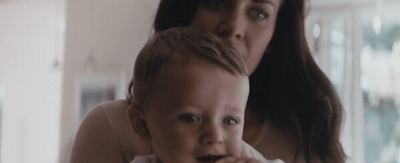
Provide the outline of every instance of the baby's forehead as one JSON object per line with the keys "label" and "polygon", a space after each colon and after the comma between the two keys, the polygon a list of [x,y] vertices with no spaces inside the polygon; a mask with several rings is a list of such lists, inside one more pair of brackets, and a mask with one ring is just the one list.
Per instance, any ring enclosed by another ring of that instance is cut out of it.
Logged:
{"label": "baby's forehead", "polygon": [[[162,66],[153,78],[152,85],[153,89],[155,88],[156,92],[161,87],[182,87],[191,88],[200,85],[203,87],[207,87],[210,83],[227,83],[225,84],[233,83],[237,83],[234,85],[248,85],[248,76],[241,74],[236,74],[232,73],[225,69],[223,67],[203,59],[194,57],[184,61],[173,61],[166,64]],[[208,82],[205,84],[199,81],[203,81],[205,80]],[[217,88],[222,90],[225,89],[232,89],[230,88]]]}
{"label": "baby's forehead", "polygon": [[[194,53],[190,51],[181,51],[176,53],[181,53],[181,55],[176,55],[170,58],[169,61],[160,67],[159,73],[168,72],[168,74],[182,74],[186,71],[196,69],[196,70],[209,72],[220,71],[225,72],[233,76],[244,76],[246,75],[236,74],[233,73],[228,71],[227,68],[206,58],[196,55],[188,54],[190,53]],[[196,75],[196,73],[192,73],[192,75]]]}
{"label": "baby's forehead", "polygon": [[149,93],[148,101],[151,102],[162,103],[161,107],[172,108],[191,108],[195,109],[202,108],[223,108],[220,112],[229,113],[238,113],[243,112],[248,93],[248,79],[246,75],[233,74],[219,66],[206,61],[206,60],[196,58],[183,62],[171,62],[163,66],[154,78]]}

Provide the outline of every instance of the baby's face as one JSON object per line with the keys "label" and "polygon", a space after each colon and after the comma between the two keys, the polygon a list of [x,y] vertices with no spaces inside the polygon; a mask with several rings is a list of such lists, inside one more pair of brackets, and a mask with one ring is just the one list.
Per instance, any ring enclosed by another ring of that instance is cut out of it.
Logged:
{"label": "baby's face", "polygon": [[144,106],[144,116],[152,145],[154,151],[159,159],[164,163],[184,163],[215,162],[216,159],[226,156],[240,156],[242,135],[243,131],[244,115],[245,108],[249,90],[249,84],[247,76],[233,75],[219,67],[198,59],[190,61],[186,66],[178,65],[168,65],[163,67],[156,76],[152,91],[154,92],[147,100]]}

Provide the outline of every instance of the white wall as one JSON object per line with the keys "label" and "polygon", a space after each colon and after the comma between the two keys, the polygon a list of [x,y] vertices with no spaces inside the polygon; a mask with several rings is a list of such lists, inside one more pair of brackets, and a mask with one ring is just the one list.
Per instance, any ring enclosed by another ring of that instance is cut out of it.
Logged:
{"label": "white wall", "polygon": [[[157,6],[158,6],[158,0],[69,0],[67,3],[67,21],[65,51],[65,61],[63,79],[63,86],[61,130],[61,148],[60,152],[61,162],[66,162],[69,154],[74,135],[80,122],[78,118],[79,114],[77,106],[77,82],[84,76],[86,78],[95,77],[114,76],[126,83],[131,76],[136,55],[151,33],[151,27]],[[93,55],[93,65],[90,71],[86,62],[89,55]],[[122,89],[127,86],[123,85]]]}
{"label": "white wall", "polygon": [[312,6],[315,7],[327,7],[329,8],[337,6],[343,6],[345,7],[351,5],[359,6],[363,5],[367,5],[376,4],[377,2],[384,3],[398,3],[398,0],[309,0]]}
{"label": "white wall", "polygon": [[52,163],[57,162],[58,158],[59,140],[59,125],[61,102],[61,84],[62,72],[58,69],[52,69],[52,64],[55,56],[61,56],[62,39],[61,26],[64,19],[61,11],[63,7],[61,1],[42,0],[30,1],[26,0],[8,1],[0,1],[0,85],[4,89],[3,96],[4,100],[1,121],[1,163]]}

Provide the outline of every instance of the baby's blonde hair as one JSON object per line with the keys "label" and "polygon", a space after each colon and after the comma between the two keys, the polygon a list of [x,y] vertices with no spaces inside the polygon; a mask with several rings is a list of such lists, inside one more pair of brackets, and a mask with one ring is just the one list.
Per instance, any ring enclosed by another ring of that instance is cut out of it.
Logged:
{"label": "baby's blonde hair", "polygon": [[155,76],[162,67],[168,64],[180,62],[185,63],[191,58],[201,59],[217,66],[225,70],[234,75],[248,75],[248,73],[244,59],[231,45],[228,41],[222,40],[212,34],[200,30],[195,28],[189,28],[173,28],[154,34],[147,42],[139,53],[135,63],[133,77],[129,84],[128,96],[127,99],[129,103],[141,107],[144,101],[148,95]]}

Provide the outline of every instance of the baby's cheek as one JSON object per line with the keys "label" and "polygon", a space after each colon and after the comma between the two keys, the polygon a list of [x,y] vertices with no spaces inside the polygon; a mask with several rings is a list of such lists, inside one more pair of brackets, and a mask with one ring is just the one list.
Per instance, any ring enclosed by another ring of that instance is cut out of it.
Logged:
{"label": "baby's cheek", "polygon": [[227,149],[228,154],[235,157],[239,157],[241,155],[242,145],[242,136],[239,134],[234,134],[236,135],[231,137],[229,142],[226,143]]}

